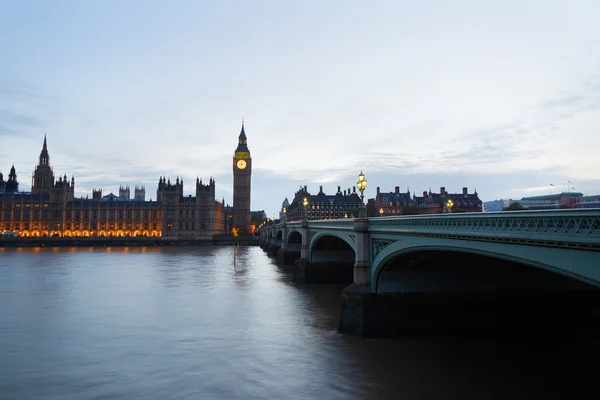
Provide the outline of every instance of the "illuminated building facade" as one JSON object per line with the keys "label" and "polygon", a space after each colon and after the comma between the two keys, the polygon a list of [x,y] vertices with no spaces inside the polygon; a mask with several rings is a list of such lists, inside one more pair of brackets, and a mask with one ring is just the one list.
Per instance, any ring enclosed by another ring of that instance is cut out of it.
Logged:
{"label": "illuminated building facade", "polygon": [[183,197],[183,181],[178,179],[174,185],[164,178],[159,179],[156,201],[144,201],[145,189],[136,187],[135,198],[130,200],[129,187],[120,187],[119,196],[112,194],[102,196],[102,189],[93,189],[92,198],[74,198],[75,182],[74,176],[69,180],[65,174],[56,180],[50,161],[45,137],[38,164],[33,174],[31,192],[19,192],[14,165],[6,183],[0,173],[0,232],[23,237],[115,237],[138,236],[176,238],[204,238],[224,233],[225,223],[224,204],[214,201],[215,181],[211,178],[206,186],[198,179],[196,183],[196,196]]}
{"label": "illuminated building facade", "polygon": [[[336,194],[332,194],[328,195],[323,192],[323,186],[320,186],[320,190],[318,194],[312,196],[307,189],[307,185],[296,192],[294,198],[287,208],[286,212],[286,216],[287,221],[298,221],[304,219],[312,220],[333,219],[348,217],[348,212],[352,210],[357,210],[361,204],[361,200],[355,188],[351,192],[349,188],[342,192],[340,185]],[[303,204],[305,197],[307,201],[306,208]]]}

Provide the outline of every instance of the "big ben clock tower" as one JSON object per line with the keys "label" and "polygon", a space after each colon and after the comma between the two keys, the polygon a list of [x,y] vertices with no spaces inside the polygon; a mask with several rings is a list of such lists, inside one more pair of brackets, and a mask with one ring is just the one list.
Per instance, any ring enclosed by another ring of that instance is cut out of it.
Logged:
{"label": "big ben clock tower", "polygon": [[237,147],[234,154],[233,161],[233,228],[241,229],[242,232],[249,233],[251,217],[250,209],[251,187],[251,178],[252,162],[247,144],[246,134],[245,134],[243,120]]}

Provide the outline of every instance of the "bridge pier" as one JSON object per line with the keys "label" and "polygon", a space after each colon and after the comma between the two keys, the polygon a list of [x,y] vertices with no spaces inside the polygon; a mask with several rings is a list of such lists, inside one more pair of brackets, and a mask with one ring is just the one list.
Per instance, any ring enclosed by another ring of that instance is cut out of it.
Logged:
{"label": "bridge pier", "polygon": [[295,261],[299,259],[300,257],[300,251],[298,250],[291,250],[279,249],[277,252],[277,265],[294,265]]}
{"label": "bridge pier", "polygon": [[293,279],[294,283],[305,284],[343,285],[352,282],[353,270],[353,263],[323,262],[309,262],[305,259],[300,258],[294,262]]}
{"label": "bridge pier", "polygon": [[393,311],[391,297],[387,296],[383,296],[372,292],[370,285],[360,284],[354,283],[342,290],[342,300],[340,320],[338,331],[340,333],[363,338],[370,338],[383,337],[391,335],[391,324]]}
{"label": "bridge pier", "polygon": [[268,247],[267,245],[267,255],[270,257],[277,257],[277,253],[279,249],[279,248],[276,244],[272,243],[269,243]]}

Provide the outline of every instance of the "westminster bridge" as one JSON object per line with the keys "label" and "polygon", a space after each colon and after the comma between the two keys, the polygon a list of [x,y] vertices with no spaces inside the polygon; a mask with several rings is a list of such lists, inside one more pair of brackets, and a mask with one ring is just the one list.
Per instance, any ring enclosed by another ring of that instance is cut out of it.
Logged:
{"label": "westminster bridge", "polygon": [[[511,292],[524,294],[558,292],[600,293],[600,209],[445,214],[283,222],[265,227],[260,231],[262,247],[282,265],[294,265],[294,280],[299,283],[329,284],[334,283],[350,284],[342,292],[342,312],[340,331],[365,337],[382,335],[388,328],[384,320],[398,308],[398,294],[404,295],[414,307],[416,294],[483,293]],[[406,300],[401,314],[406,315]],[[560,304],[574,304],[571,300]]]}

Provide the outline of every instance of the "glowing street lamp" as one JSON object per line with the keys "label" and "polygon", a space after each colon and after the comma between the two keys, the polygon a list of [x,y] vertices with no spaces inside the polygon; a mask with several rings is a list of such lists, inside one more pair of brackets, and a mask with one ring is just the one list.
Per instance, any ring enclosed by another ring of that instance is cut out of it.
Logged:
{"label": "glowing street lamp", "polygon": [[308,219],[307,217],[307,213],[308,199],[309,198],[305,197],[303,199],[303,204],[305,211],[305,218]]}
{"label": "glowing street lamp", "polygon": [[359,208],[359,218],[365,218],[366,216],[366,210],[365,208],[363,198],[364,200],[364,190],[366,189],[367,185],[367,181],[362,171],[361,172],[358,177],[357,186],[361,194],[360,196],[361,200],[361,204]]}
{"label": "glowing street lamp", "polygon": [[357,187],[361,194],[361,202],[363,201],[364,197],[364,190],[366,189],[367,185],[367,181],[362,171],[361,172],[358,178]]}
{"label": "glowing street lamp", "polygon": [[451,211],[453,206],[454,206],[454,204],[452,200],[453,199],[448,199],[448,201],[446,203],[446,207],[449,213],[453,212]]}
{"label": "glowing street lamp", "polygon": [[380,216],[383,216],[384,211],[383,208],[380,208],[379,212]]}

